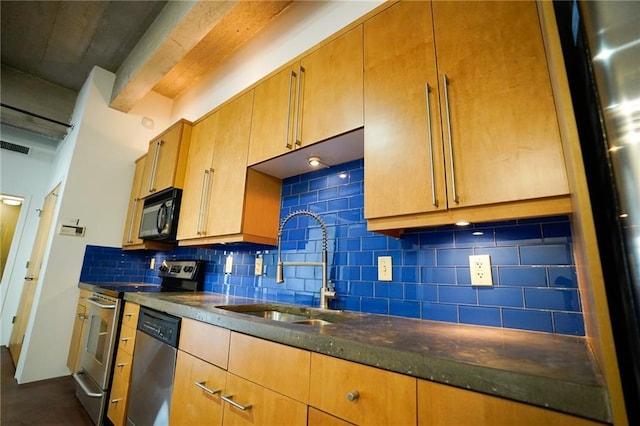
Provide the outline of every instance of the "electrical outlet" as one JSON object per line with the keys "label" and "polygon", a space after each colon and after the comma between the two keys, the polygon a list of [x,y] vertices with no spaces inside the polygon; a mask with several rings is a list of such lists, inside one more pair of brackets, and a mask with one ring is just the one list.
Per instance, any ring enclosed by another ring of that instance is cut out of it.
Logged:
{"label": "electrical outlet", "polygon": [[150,270],[154,270],[155,268],[156,259],[155,258],[151,258],[149,268]]}
{"label": "electrical outlet", "polygon": [[228,255],[226,258],[224,270],[224,273],[229,274],[232,272],[233,261],[233,257],[232,255]]}
{"label": "electrical outlet", "polygon": [[473,255],[469,257],[470,270],[471,278],[471,284],[478,286],[493,286],[490,259],[490,255]]}
{"label": "electrical outlet", "polygon": [[392,256],[379,256],[378,259],[378,281],[392,281]]}
{"label": "electrical outlet", "polygon": [[258,276],[262,275],[263,269],[263,258],[261,257],[257,257],[255,260],[255,266],[254,273],[257,277]]}

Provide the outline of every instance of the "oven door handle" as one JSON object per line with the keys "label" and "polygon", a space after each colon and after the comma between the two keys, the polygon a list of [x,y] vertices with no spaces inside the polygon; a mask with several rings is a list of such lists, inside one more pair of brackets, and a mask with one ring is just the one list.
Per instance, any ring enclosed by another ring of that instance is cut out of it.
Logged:
{"label": "oven door handle", "polygon": [[87,396],[95,398],[100,398],[103,394],[100,392],[94,392],[89,388],[90,384],[85,383],[85,378],[81,376],[86,376],[86,374],[82,372],[77,372],[72,375],[77,384],[79,385]]}
{"label": "oven door handle", "polygon": [[92,298],[88,298],[87,301],[103,309],[114,309],[116,308],[116,304],[103,304],[98,301],[98,299]]}

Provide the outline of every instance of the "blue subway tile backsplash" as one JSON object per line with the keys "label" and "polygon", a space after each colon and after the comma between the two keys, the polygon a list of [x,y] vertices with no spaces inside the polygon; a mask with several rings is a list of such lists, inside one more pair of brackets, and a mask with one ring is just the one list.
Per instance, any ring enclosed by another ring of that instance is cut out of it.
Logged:
{"label": "blue subway tile backsplash", "polygon": [[[584,323],[574,261],[570,221],[567,215],[476,224],[468,228],[448,226],[409,230],[399,239],[367,231],[364,215],[364,160],[357,161],[285,179],[282,190],[281,219],[296,210],[309,210],[321,216],[326,223],[329,236],[328,247],[329,278],[336,287],[338,298],[329,303],[332,308],[431,320],[573,335],[585,335]],[[305,266],[284,266],[285,284],[275,284],[276,247],[240,244],[199,248],[176,247],[172,252],[123,251],[119,248],[87,246],[80,280],[90,282],[140,282],[159,283],[156,271],[148,268],[154,257],[157,265],[165,258],[185,258],[206,260],[204,290],[258,299],[318,306],[321,280],[320,268]],[[310,216],[291,218],[283,230],[282,253],[284,261],[320,261],[322,230]],[[471,287],[468,256],[486,254],[491,256],[493,287]],[[379,256],[392,256],[392,282],[378,282],[377,260]],[[263,257],[264,275],[254,276],[255,258]],[[225,258],[233,255],[232,274],[224,274]],[[346,178],[339,178],[337,171],[345,173]]]}

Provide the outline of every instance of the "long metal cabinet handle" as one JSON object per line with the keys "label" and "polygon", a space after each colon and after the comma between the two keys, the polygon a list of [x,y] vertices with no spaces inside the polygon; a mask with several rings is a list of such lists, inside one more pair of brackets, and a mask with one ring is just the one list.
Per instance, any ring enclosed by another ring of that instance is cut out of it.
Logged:
{"label": "long metal cabinet handle", "polygon": [[161,147],[165,141],[161,140],[157,141],[152,164],[152,168],[148,191],[151,192],[155,191],[155,183],[157,171],[158,161],[160,153]]}
{"label": "long metal cabinet handle", "polygon": [[291,150],[292,146],[290,139],[291,117],[291,100],[293,88],[293,79],[298,77],[294,70],[291,70],[289,85],[288,101],[287,114],[287,121],[286,126],[287,124],[285,139],[285,147]]}
{"label": "long metal cabinet handle", "polygon": [[213,395],[221,392],[221,389],[211,389],[207,387],[206,386],[206,381],[202,381],[200,382],[194,382],[194,385],[208,393]]}
{"label": "long metal cabinet handle", "polygon": [[221,399],[222,399],[227,402],[233,406],[242,410],[246,410],[252,407],[252,404],[248,404],[244,405],[238,403],[232,400],[233,395],[221,395]]}
{"label": "long metal cabinet handle", "polygon": [[201,234],[201,230],[202,210],[202,203],[205,185],[205,182],[207,178],[208,174],[208,170],[205,169],[203,172],[201,186],[200,199],[198,211],[198,216],[196,226],[196,234],[199,235]]}
{"label": "long metal cabinet handle", "polygon": [[113,304],[104,304],[100,303],[97,299],[92,298],[88,298],[90,299],[87,299],[87,302],[91,303],[103,309],[115,309],[117,305]]}
{"label": "long metal cabinet handle", "polygon": [[302,85],[303,76],[306,71],[305,68],[300,65],[299,68],[299,75],[297,83],[297,97],[296,101],[295,122],[295,145],[301,146],[299,126],[300,128],[300,105],[303,98],[302,93],[303,88]]}
{"label": "long metal cabinet handle", "polygon": [[427,122],[429,154],[430,156],[431,187],[432,203],[434,207],[438,207],[438,201],[436,197],[435,178],[434,156],[433,153],[432,128],[431,116],[430,99],[430,95],[431,89],[428,83],[425,83],[426,110]]}
{"label": "long metal cabinet handle", "polygon": [[133,242],[132,237],[133,227],[137,211],[137,207],[139,200],[140,199],[136,197],[134,200],[133,208],[132,209],[128,231],[127,243],[131,243]]}
{"label": "long metal cabinet handle", "polygon": [[214,170],[215,169],[211,168],[206,171],[207,175],[207,179],[205,189],[204,196],[201,200],[201,217],[202,217],[200,229],[200,234],[204,236],[207,232],[206,228],[209,205],[210,196],[211,190],[211,183],[213,178]]}
{"label": "long metal cabinet handle", "polygon": [[453,200],[455,203],[459,203],[456,185],[455,170],[453,148],[451,125],[450,112],[449,100],[448,95],[448,78],[445,73],[443,76],[443,81],[445,100],[447,123],[448,139],[450,162],[451,180],[452,184]]}

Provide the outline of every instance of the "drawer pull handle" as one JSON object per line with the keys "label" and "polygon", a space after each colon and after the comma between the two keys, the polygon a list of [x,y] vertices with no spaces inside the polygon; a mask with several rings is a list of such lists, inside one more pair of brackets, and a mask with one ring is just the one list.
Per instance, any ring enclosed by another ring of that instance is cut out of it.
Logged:
{"label": "drawer pull handle", "polygon": [[133,313],[125,313],[124,316],[130,317],[134,315]]}
{"label": "drawer pull handle", "polygon": [[122,342],[126,342],[132,339],[128,337],[124,337],[122,338],[121,339]]}
{"label": "drawer pull handle", "polygon": [[221,389],[217,389],[213,390],[205,386],[206,382],[207,381],[203,381],[199,382],[194,382],[195,386],[196,386],[201,389],[208,393],[213,395],[221,392]]}
{"label": "drawer pull handle", "polygon": [[112,399],[110,402],[113,404],[117,403],[122,400],[124,399],[122,398],[114,398],[116,399]]}
{"label": "drawer pull handle", "polygon": [[238,403],[232,400],[233,395],[227,395],[225,396],[221,395],[221,398],[233,406],[242,410],[246,410],[252,407],[252,404],[248,404],[244,405]]}
{"label": "drawer pull handle", "polygon": [[119,368],[121,368],[127,365],[127,363],[118,363],[117,366]]}
{"label": "drawer pull handle", "polygon": [[347,399],[350,401],[356,401],[360,396],[359,392],[356,389],[355,391],[349,392],[347,395]]}

